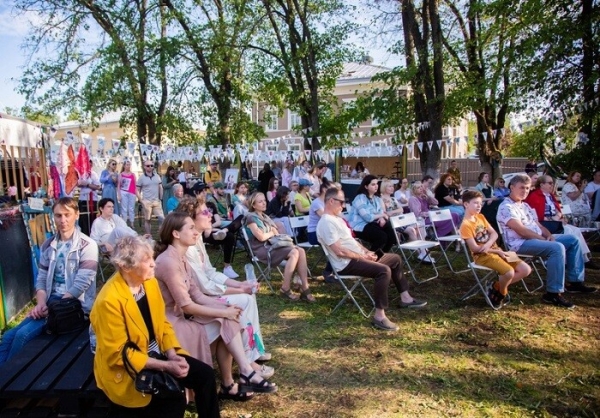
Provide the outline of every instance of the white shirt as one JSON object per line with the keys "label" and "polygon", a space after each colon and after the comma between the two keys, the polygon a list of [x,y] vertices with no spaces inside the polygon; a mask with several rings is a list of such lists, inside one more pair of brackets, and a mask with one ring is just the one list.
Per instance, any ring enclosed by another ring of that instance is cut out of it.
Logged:
{"label": "white shirt", "polygon": [[542,235],[542,231],[537,224],[538,218],[536,213],[526,202],[515,202],[510,197],[506,197],[499,206],[496,218],[500,228],[503,228],[504,233],[504,241],[511,251],[518,251],[521,245],[527,240],[510,228],[507,224],[511,219],[519,220],[523,226],[537,234]]}
{"label": "white shirt", "polygon": [[[398,189],[394,194],[395,199],[399,202],[401,206],[406,207],[404,206],[408,206],[408,201],[411,197],[411,193],[409,189],[404,190]],[[402,203],[402,198],[406,199],[406,203]]]}
{"label": "white shirt", "polygon": [[91,238],[98,243],[102,243],[107,242],[108,238],[115,228],[129,228],[124,220],[120,216],[114,215],[110,219],[106,219],[100,216],[93,221],[90,233],[90,238]]}
{"label": "white shirt", "polygon": [[600,184],[598,184],[594,182],[589,182],[584,190],[585,193],[589,194],[593,194],[595,192],[600,189]]}
{"label": "white shirt", "polygon": [[334,269],[339,272],[348,266],[350,259],[338,257],[329,247],[339,241],[342,247],[357,253],[363,254],[363,250],[352,236],[350,230],[345,222],[342,218],[328,214],[323,214],[320,219],[316,231],[318,240],[321,244],[326,246],[330,255],[330,261]]}

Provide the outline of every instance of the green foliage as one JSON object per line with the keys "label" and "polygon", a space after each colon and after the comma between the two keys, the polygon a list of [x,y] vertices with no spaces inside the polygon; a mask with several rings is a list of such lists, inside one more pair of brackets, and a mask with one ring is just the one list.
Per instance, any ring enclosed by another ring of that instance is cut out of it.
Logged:
{"label": "green foliage", "polygon": [[547,132],[548,128],[546,126],[538,125],[526,128],[520,133],[513,134],[511,143],[507,151],[506,156],[511,157],[524,157],[536,160],[540,159],[540,149],[543,149],[552,139]]}

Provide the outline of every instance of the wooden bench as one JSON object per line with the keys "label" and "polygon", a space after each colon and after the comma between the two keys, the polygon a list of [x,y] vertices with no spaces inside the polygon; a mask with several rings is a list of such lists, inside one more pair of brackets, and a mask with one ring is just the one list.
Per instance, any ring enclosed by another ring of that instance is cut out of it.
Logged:
{"label": "wooden bench", "polygon": [[[44,334],[37,337],[25,346],[23,350],[0,367],[0,417],[21,416],[101,416],[107,412],[108,403],[104,394],[97,388],[93,373],[93,355],[90,350],[88,326],[80,332],[59,336]],[[95,409],[97,413],[90,413]]]}

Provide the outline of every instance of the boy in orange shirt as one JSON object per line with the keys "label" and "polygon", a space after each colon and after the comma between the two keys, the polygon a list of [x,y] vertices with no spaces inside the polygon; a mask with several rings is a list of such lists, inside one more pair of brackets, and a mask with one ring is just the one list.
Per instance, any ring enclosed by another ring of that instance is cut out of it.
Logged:
{"label": "boy in orange shirt", "polygon": [[497,307],[502,306],[503,302],[508,294],[508,287],[526,277],[531,273],[531,268],[524,262],[518,258],[514,261],[508,261],[512,254],[507,253],[501,250],[496,243],[498,235],[481,213],[483,195],[481,192],[468,190],[462,196],[463,204],[465,208],[465,215],[460,228],[460,234],[468,246],[476,263],[498,272],[500,281],[495,282],[488,290],[489,300]]}

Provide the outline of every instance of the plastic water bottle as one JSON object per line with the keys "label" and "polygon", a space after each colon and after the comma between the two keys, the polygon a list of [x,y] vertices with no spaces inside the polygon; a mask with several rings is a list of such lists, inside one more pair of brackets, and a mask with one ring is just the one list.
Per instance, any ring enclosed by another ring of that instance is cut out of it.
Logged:
{"label": "plastic water bottle", "polygon": [[249,263],[245,265],[246,280],[247,282],[252,284],[252,289],[253,287],[252,293],[255,294],[257,290],[257,282],[258,282],[255,274],[254,267],[251,263]]}
{"label": "plastic water bottle", "polygon": [[91,324],[90,323],[89,329],[90,349],[93,354],[95,354],[96,348],[96,337],[95,333]]}

